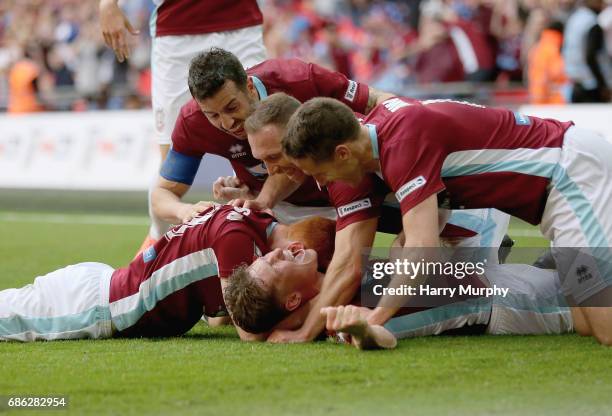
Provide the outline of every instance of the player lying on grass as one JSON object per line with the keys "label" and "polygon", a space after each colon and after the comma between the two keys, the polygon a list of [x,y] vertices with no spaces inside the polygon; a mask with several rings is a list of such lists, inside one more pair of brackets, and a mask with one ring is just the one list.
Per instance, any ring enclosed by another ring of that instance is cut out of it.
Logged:
{"label": "player lying on grass", "polygon": [[[283,141],[283,150],[299,168],[322,184],[336,180],[357,184],[368,174],[379,174],[396,195],[402,210],[405,247],[415,254],[421,248],[440,246],[438,231],[438,207],[455,208],[496,208],[540,227],[543,235],[552,241],[557,268],[568,303],[579,306],[591,333],[601,344],[612,345],[612,214],[607,202],[612,200],[612,143],[595,133],[575,127],[573,123],[527,116],[516,112],[449,100],[432,100],[420,101],[398,97],[382,102],[361,122],[348,107],[336,100],[317,97],[302,105],[289,122]],[[367,319],[370,324],[381,324],[394,315],[394,308],[384,303]]]}
{"label": "player lying on grass", "polygon": [[[99,263],[82,263],[57,270],[35,279],[34,283],[19,289],[0,290],[0,340],[28,341],[87,338],[134,337],[164,337],[184,334],[196,324],[203,314],[210,317],[227,315],[222,293],[222,287],[233,270],[241,264],[249,264],[257,257],[273,249],[298,250],[306,246],[320,250],[321,267],[326,267],[333,249],[334,221],[314,218],[289,226],[279,224],[270,214],[216,204],[188,222],[172,228],[156,243],[132,261],[128,266],[114,270],[111,266]],[[239,330],[242,338],[249,339],[249,335]]]}
{"label": "player lying on grass", "polygon": [[[364,325],[361,319],[367,319],[373,310],[360,307],[355,332],[341,318],[337,324],[335,317],[347,308],[342,306],[322,308],[318,312],[327,316],[328,330],[347,330],[356,336],[357,346],[366,347],[368,343],[362,344],[362,331],[380,341],[381,346],[392,346],[386,335],[376,335],[389,331],[395,339],[449,333],[528,334],[557,334],[571,332],[577,324],[579,331],[583,326],[579,316],[574,319],[574,308],[567,307],[560,293],[560,288],[557,277],[554,272],[525,265],[510,264],[487,267],[484,278],[472,277],[470,283],[509,289],[506,296],[475,297],[469,298],[449,298],[447,304],[430,308],[402,308],[381,327]],[[247,266],[240,268],[233,273],[225,290],[225,299],[235,323],[251,333],[260,333],[268,331],[293,311],[309,303],[322,286],[323,274],[317,271],[317,253],[312,250],[304,250],[295,255],[289,251],[274,250]]]}
{"label": "player lying on grass", "polygon": [[[357,187],[338,182],[329,183],[326,188],[331,202],[338,214],[335,245],[336,249],[325,278],[321,294],[317,299],[317,307],[343,304],[351,300],[358,289],[360,278],[361,248],[372,246],[376,231],[397,234],[402,229],[399,205],[388,205],[385,200],[390,190],[380,178],[372,174],[364,178]],[[284,93],[275,93],[259,103],[244,125],[253,156],[264,161],[271,176],[287,175],[300,184],[307,178],[282,152],[281,142],[288,120],[301,104],[297,99]],[[509,216],[496,210],[460,210],[441,220],[442,229],[441,237],[459,247],[499,247],[508,226]],[[279,342],[299,342],[313,340],[324,328],[325,322],[318,313],[311,312],[301,327],[294,331],[276,330],[267,340]],[[495,261],[492,254],[489,260]]]}

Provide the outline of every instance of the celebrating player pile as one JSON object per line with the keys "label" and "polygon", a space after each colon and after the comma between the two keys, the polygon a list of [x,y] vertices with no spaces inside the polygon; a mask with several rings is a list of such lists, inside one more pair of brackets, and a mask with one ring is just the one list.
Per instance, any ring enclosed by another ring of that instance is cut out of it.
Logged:
{"label": "celebrating player pile", "polygon": [[[377,173],[394,192],[401,205],[405,248],[436,247],[440,245],[438,234],[438,202],[449,208],[493,207],[540,226],[543,234],[553,242],[562,288],[570,303],[580,305],[576,327],[579,332],[595,336],[603,344],[612,345],[612,271],[609,247],[612,240],[612,215],[604,206],[612,198],[612,144],[596,134],[556,120],[544,120],[501,109],[491,109],[472,104],[447,100],[419,101],[393,97],[380,105],[360,123],[350,109],[335,100],[316,98],[304,104],[290,119],[283,142],[283,150],[299,168],[322,184],[337,180],[357,185],[367,173]],[[398,308],[380,306],[367,318],[370,324],[384,324]]]}

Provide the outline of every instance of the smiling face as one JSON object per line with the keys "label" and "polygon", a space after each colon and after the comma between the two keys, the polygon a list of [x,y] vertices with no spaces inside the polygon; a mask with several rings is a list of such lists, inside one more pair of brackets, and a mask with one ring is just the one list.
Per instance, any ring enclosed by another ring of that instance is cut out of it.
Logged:
{"label": "smiling face", "polygon": [[196,100],[200,109],[214,127],[231,135],[239,139],[246,139],[246,133],[244,129],[244,121],[253,113],[257,100],[257,93],[251,80],[249,79],[244,90],[239,87],[232,80],[227,80],[219,90],[211,97],[200,100]]}
{"label": "smiling face", "polygon": [[288,310],[292,310],[299,306],[301,302],[301,296],[296,302],[290,300],[293,294],[304,292],[304,289],[313,287],[316,283],[318,278],[317,265],[317,252],[311,249],[301,249],[293,251],[287,250],[275,249],[264,256],[257,259],[248,269],[249,273],[261,280],[262,284],[273,292],[279,304],[284,306]]}
{"label": "smiling face", "polygon": [[248,133],[249,143],[254,157],[264,162],[270,175],[281,173],[285,174],[294,181],[301,183],[305,176],[303,172],[296,167],[282,151],[281,140],[285,130],[274,124],[267,124],[257,131]]}

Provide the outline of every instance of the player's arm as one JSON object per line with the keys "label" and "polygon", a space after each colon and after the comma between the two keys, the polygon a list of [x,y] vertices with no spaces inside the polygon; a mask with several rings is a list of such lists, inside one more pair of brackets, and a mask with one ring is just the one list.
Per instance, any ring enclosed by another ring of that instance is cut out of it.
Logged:
{"label": "player's arm", "polygon": [[99,4],[100,22],[101,29],[106,45],[112,48],[116,55],[117,61],[122,62],[129,57],[129,48],[126,36],[126,31],[133,35],[137,35],[141,32],[133,28],[131,24],[121,9],[118,4],[118,0],[100,0]]}
{"label": "player's arm", "polygon": [[368,99],[365,111],[367,115],[372,109],[386,100],[394,97],[394,94],[388,93],[389,92],[380,91],[372,87],[368,87]]}
{"label": "player's arm", "polygon": [[372,325],[368,324],[366,317],[370,312],[367,308],[358,307],[353,305],[322,308],[320,312],[326,320],[326,330],[338,333],[345,333],[350,335],[352,344],[359,349],[391,349],[395,348],[397,344],[397,340],[392,333],[380,325]]}
{"label": "player's arm", "polygon": [[251,200],[243,199],[237,199],[231,202],[232,205],[237,206],[243,206],[247,208],[261,210],[274,208],[278,202],[282,201],[291,195],[300,187],[301,183],[294,182],[286,175],[278,172],[277,174],[269,175],[257,197]]}
{"label": "player's arm", "polygon": [[267,339],[273,342],[305,342],[313,340],[325,327],[325,318],[320,314],[321,307],[334,306],[347,304],[355,295],[360,285],[361,279],[361,249],[372,245],[375,236],[378,218],[372,218],[351,224],[337,232],[335,240],[335,251],[324,278],[321,290],[304,323],[300,329],[291,333],[276,331]]}
{"label": "player's arm", "polygon": [[156,186],[152,189],[151,196],[151,203],[154,214],[158,217],[167,222],[176,224],[188,221],[204,209],[210,206],[210,203],[199,202],[195,204],[185,203],[180,200],[190,188],[198,170],[201,158],[197,157],[188,156],[174,150],[170,149],[167,156],[162,165]]}
{"label": "player's arm", "polygon": [[[437,195],[433,194],[405,213],[402,218],[404,234],[403,255],[410,256],[410,249],[425,247],[436,247],[440,246],[439,237],[438,210],[437,203]],[[368,318],[368,323],[375,325],[382,325],[400,309],[397,299],[390,300],[382,297],[378,306]],[[394,276],[391,281],[391,285],[407,284],[415,286],[421,283],[419,277],[412,279]],[[420,258],[412,259],[408,256],[407,261],[419,261]],[[416,252],[417,257],[421,257],[421,253]]]}

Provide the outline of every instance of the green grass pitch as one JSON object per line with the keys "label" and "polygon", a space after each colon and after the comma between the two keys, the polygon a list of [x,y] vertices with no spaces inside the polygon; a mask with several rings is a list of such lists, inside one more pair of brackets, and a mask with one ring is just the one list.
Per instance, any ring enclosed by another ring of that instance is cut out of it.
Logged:
{"label": "green grass pitch", "polygon": [[[69,395],[68,412],[73,414],[282,415],[392,415],[477,415],[612,414],[612,350],[575,335],[528,337],[435,337],[401,341],[396,351],[359,352],[350,347],[324,342],[306,345],[241,344],[232,328],[212,329],[200,324],[184,337],[159,340],[136,340],[72,341],[28,344],[0,343],[0,396],[29,395]],[[47,216],[0,213],[0,289],[28,284],[36,276],[66,265],[84,261],[100,261],[115,266],[126,265],[145,233],[147,219],[131,217]],[[543,245],[532,228],[513,222],[510,233],[516,232],[519,245]],[[30,413],[20,410],[13,413],[23,415]]]}

